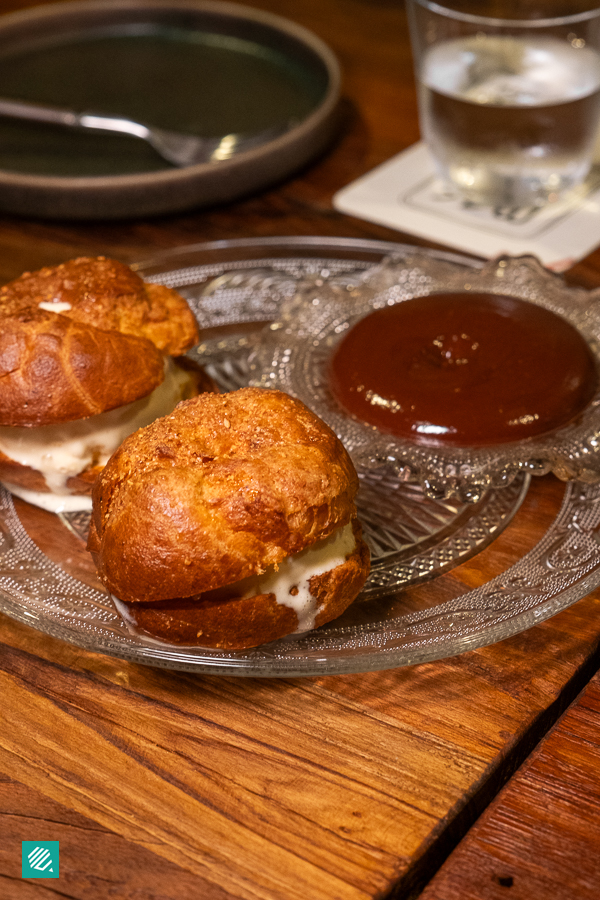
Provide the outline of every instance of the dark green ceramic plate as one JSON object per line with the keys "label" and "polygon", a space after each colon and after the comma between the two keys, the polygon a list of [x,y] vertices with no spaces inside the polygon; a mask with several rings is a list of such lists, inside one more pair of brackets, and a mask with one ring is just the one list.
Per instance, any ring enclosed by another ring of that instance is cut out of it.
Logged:
{"label": "dark green ceramic plate", "polygon": [[0,209],[39,215],[90,218],[146,215],[226,200],[282,177],[323,149],[333,135],[335,109],[339,93],[339,74],[333,54],[313,35],[293,23],[247,7],[199,0],[95,0],[54,4],[0,17],[0,94],[5,97],[71,108],[80,112],[112,113],[160,127],[205,136],[255,132],[286,124],[289,129],[278,138],[232,160],[176,170],[143,141],[125,136],[78,131],[0,118]]}

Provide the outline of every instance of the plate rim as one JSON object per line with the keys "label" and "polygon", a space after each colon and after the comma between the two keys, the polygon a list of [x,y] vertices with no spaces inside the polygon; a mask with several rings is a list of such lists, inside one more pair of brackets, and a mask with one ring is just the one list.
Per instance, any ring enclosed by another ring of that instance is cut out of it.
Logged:
{"label": "plate rim", "polygon": [[144,269],[161,264],[189,254],[217,252],[224,250],[255,248],[279,248],[293,250],[304,248],[308,250],[329,249],[338,251],[380,253],[383,257],[388,254],[400,251],[416,251],[433,254],[437,258],[452,262],[482,268],[486,262],[483,258],[456,251],[424,247],[404,242],[355,237],[308,235],[269,235],[205,241],[159,250],[150,257],[129,261],[130,267],[144,278]]}

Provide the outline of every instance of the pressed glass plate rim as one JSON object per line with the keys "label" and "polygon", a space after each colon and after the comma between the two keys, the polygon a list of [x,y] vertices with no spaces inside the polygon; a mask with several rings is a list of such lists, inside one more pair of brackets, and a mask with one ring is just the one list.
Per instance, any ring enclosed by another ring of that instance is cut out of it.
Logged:
{"label": "pressed glass plate rim", "polygon": [[[314,409],[344,441],[356,464],[368,467],[388,465],[403,478],[418,481],[430,497],[458,495],[464,500],[475,499],[488,487],[501,487],[522,471],[542,475],[552,471],[565,481],[575,477],[590,483],[600,482],[600,384],[588,406],[572,421],[550,431],[517,441],[473,447],[457,447],[442,443],[430,446],[380,431],[348,414],[331,395],[323,372],[333,349],[347,328],[372,310],[445,289],[456,291],[469,289],[520,297],[565,317],[587,340],[600,372],[600,290],[590,291],[566,285],[560,277],[544,268],[537,258],[528,253],[517,257],[504,256],[474,265],[469,259],[445,259],[420,248],[410,247],[391,255],[391,261],[366,273],[373,284],[363,280],[351,285],[351,292],[319,283],[302,285],[293,301],[284,305],[277,326],[265,332],[265,340],[256,348],[254,385],[287,391]],[[320,303],[311,298],[320,291]]]}

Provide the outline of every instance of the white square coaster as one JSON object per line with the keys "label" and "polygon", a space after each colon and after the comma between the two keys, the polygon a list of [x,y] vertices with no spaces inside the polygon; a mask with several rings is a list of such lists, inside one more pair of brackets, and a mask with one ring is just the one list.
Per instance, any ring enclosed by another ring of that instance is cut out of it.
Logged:
{"label": "white square coaster", "polygon": [[546,265],[557,270],[564,270],[589,253],[600,243],[600,170],[596,168],[582,189],[573,197],[550,204],[541,209],[507,209],[495,211],[467,205],[445,191],[435,172],[434,165],[426,145],[421,141],[345,187],[334,196],[334,207],[340,211],[484,257],[493,257],[503,253],[514,255],[533,253]]}

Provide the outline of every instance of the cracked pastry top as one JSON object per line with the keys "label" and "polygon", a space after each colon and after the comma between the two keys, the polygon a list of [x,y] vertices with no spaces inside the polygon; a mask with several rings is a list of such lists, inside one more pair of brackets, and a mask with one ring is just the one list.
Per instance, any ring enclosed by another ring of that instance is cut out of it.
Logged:
{"label": "cracked pastry top", "polygon": [[[185,300],[175,291],[161,285],[147,284],[124,263],[102,257],[83,257],[18,277],[0,289],[0,480],[27,499],[52,507],[52,496],[88,495],[95,476],[126,434],[171,409],[180,400],[212,385],[200,369],[178,359],[199,340],[195,319]],[[78,501],[56,501],[73,507]]]}

